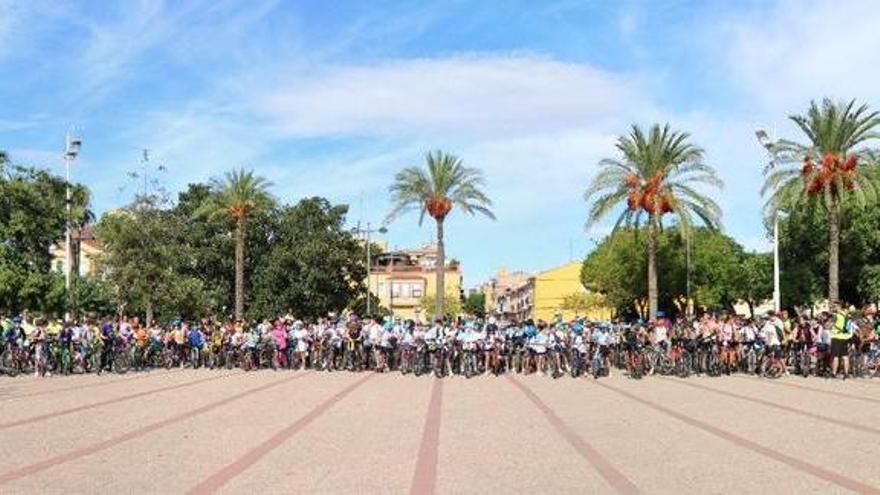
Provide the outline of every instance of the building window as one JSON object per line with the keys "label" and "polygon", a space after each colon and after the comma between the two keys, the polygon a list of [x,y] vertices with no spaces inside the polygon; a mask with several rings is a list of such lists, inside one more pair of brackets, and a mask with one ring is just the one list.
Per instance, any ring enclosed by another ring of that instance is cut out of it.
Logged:
{"label": "building window", "polygon": [[422,298],[423,290],[422,282],[394,282],[391,284],[392,298]]}

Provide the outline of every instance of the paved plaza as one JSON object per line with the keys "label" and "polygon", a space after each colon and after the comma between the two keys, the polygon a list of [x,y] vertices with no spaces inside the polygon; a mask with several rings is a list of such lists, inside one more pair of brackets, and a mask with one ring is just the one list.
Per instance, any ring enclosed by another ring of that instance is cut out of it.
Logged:
{"label": "paved plaza", "polygon": [[436,379],[390,375],[304,372],[175,370],[123,375],[0,379],[0,493],[612,493],[810,493],[880,492],[880,381],[830,381],[792,377],[774,381],[745,377],[675,379],[652,377],[637,382],[621,376],[600,380],[527,376]]}

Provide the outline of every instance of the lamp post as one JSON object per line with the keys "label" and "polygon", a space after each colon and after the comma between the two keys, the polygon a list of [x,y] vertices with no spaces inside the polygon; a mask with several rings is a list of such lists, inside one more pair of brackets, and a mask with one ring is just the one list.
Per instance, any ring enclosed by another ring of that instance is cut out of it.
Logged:
{"label": "lamp post", "polygon": [[371,225],[368,221],[364,230],[359,225],[354,230],[356,233],[365,235],[366,247],[366,260],[367,280],[366,303],[366,316],[371,315],[371,296],[372,292],[371,273],[371,234],[375,233],[384,234],[388,232],[387,228],[383,226],[377,229],[372,229]]}
{"label": "lamp post", "polygon": [[71,205],[72,201],[70,183],[70,167],[78,155],[81,148],[82,143],[81,139],[71,136],[69,132],[66,137],[65,153],[64,154],[66,173],[66,193],[65,197],[66,209],[65,255],[65,289],[67,297],[67,308],[66,316],[68,319],[70,314],[71,292],[72,253],[71,248]]}
{"label": "lamp post", "polygon": [[[780,262],[779,251],[779,211],[774,211],[773,239],[774,261],[774,272],[773,276],[774,282],[773,296],[774,304],[774,311],[778,313],[781,308]],[[760,129],[755,132],[758,141],[770,156],[769,166],[772,167],[775,159],[775,153],[773,149],[773,145],[776,139],[775,125],[772,139],[769,137],[766,131]]]}
{"label": "lamp post", "polygon": [[686,317],[691,317],[691,233],[689,228],[686,237],[686,303],[685,313]]}

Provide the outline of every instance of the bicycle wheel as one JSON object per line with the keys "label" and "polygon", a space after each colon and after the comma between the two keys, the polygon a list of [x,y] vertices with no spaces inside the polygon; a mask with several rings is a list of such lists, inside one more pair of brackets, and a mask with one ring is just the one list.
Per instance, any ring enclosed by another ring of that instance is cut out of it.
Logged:
{"label": "bicycle wheel", "polygon": [[116,356],[113,363],[114,371],[119,374],[124,374],[128,372],[130,368],[131,364],[131,360],[126,352],[119,352]]}
{"label": "bicycle wheel", "polygon": [[0,356],[0,367],[8,376],[12,377],[16,377],[19,373],[19,369],[17,361],[13,352],[8,350],[3,352]]}

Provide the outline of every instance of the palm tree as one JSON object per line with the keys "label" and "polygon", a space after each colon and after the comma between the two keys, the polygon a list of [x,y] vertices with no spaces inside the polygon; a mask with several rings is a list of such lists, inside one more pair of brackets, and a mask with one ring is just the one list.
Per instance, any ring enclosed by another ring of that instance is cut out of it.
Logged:
{"label": "palm tree", "polygon": [[649,319],[656,317],[658,302],[656,256],[658,231],[663,228],[664,215],[675,216],[677,226],[685,237],[689,235],[695,220],[713,229],[720,225],[721,212],[718,205],[694,186],[702,184],[720,188],[724,186],[712,167],[705,164],[703,150],[689,142],[690,134],[672,130],[667,123],[663,128],[656,124],[651,127],[647,137],[641,128],[634,125],[629,135],[619,137],[616,146],[623,159],[605,159],[599,162],[599,171],[585,193],[586,201],[592,203],[588,216],[587,228],[593,226],[611,212],[622,208],[614,227],[615,232],[620,226],[640,227],[644,222],[647,242]]}
{"label": "palm tree", "polygon": [[[779,210],[795,208],[818,200],[828,212],[829,234],[828,299],[833,305],[839,301],[839,250],[842,201],[847,197],[853,198],[858,206],[862,207],[877,200],[878,182],[877,168],[863,166],[867,162],[876,162],[875,153],[860,146],[870,140],[880,138],[880,113],[870,111],[866,104],[856,107],[856,100],[845,103],[836,103],[826,97],[820,105],[812,101],[806,115],[794,115],[788,116],[807,137],[807,144],[784,140],[766,144],[773,157],[765,178],[762,195],[769,194],[764,213],[772,220]],[[759,137],[766,138],[766,134],[759,133]]]}
{"label": "palm tree", "polygon": [[485,180],[482,174],[478,169],[466,167],[458,157],[438,150],[426,155],[426,168],[409,167],[402,170],[395,175],[394,183],[390,186],[393,206],[386,219],[386,224],[407,211],[420,210],[419,225],[423,222],[426,213],[436,221],[437,260],[435,268],[436,276],[435,317],[440,317],[444,314],[445,290],[445,264],[444,221],[455,205],[462,211],[472,215],[479,213],[494,220],[495,216],[491,210],[492,202],[484,192]]}
{"label": "palm tree", "polygon": [[247,220],[255,213],[270,207],[274,200],[266,191],[272,184],[262,177],[255,175],[253,171],[246,171],[242,169],[235,169],[225,174],[225,180],[214,180],[212,186],[214,193],[209,200],[197,213],[223,217],[234,223],[235,257],[235,317],[240,320],[243,316],[244,302],[244,267]]}

